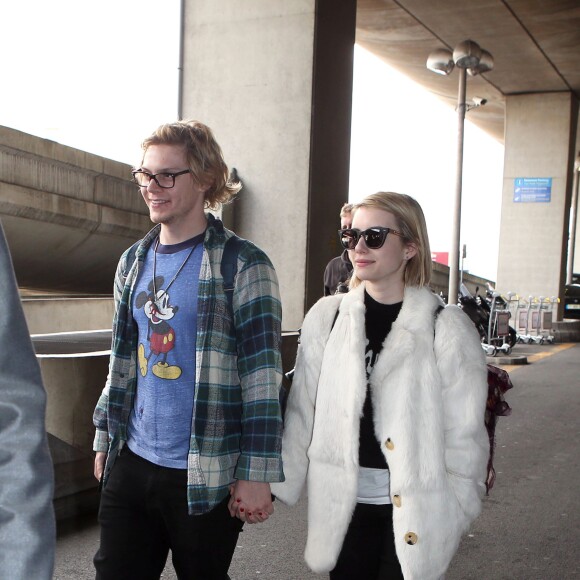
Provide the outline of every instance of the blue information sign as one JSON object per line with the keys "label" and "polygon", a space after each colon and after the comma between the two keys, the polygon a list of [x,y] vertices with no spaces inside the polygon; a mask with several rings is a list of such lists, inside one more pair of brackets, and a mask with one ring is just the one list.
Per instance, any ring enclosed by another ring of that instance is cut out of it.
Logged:
{"label": "blue information sign", "polygon": [[521,178],[514,178],[514,202],[551,202],[551,196],[552,178]]}

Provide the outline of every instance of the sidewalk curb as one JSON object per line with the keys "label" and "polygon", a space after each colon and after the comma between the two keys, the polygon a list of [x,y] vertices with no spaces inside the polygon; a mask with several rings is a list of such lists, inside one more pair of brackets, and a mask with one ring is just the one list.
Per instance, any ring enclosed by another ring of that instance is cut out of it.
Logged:
{"label": "sidewalk curb", "polygon": [[495,366],[502,365],[528,365],[528,357],[523,355],[517,355],[515,356],[504,356],[486,357],[486,362],[490,364],[495,364]]}

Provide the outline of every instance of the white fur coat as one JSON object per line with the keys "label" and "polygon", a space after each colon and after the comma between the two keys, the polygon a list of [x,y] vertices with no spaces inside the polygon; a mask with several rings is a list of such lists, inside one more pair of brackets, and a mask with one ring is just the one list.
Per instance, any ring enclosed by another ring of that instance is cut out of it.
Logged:
{"label": "white fur coat", "polygon": [[[396,551],[406,580],[435,580],[443,575],[457,549],[461,536],[480,512],[489,450],[489,443],[484,423],[487,388],[485,359],[474,325],[458,307],[450,306],[434,317],[441,301],[427,289],[407,288],[401,311],[387,338],[370,377],[375,419],[375,431],[389,466]],[[308,488],[308,536],[305,554],[306,563],[316,572],[329,571],[335,566],[356,502],[358,467],[359,423],[366,391],[364,283],[347,294],[322,298],[309,312],[304,321],[293,383],[286,412],[283,442],[284,483],[272,485],[273,493],[284,503],[293,504],[298,500],[306,481]],[[333,328],[332,323],[339,306],[340,312]]]}

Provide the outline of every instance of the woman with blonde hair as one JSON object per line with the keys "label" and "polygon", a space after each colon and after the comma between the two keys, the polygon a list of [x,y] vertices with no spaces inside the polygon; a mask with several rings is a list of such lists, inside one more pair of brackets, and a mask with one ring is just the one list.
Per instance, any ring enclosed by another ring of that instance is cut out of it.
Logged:
{"label": "woman with blonde hair", "polygon": [[284,503],[295,504],[306,483],[308,488],[308,536],[305,554],[306,563],[316,572],[330,572],[330,580],[357,578],[374,579],[436,580],[442,577],[457,549],[461,536],[480,512],[489,446],[484,420],[487,391],[485,359],[474,324],[456,305],[443,308],[443,302],[429,289],[431,257],[424,215],[418,203],[407,195],[381,192],[369,196],[354,207],[352,228],[338,232],[354,268],[348,293],[323,298],[306,314],[286,413],[282,455],[286,482],[272,485],[274,494]]}

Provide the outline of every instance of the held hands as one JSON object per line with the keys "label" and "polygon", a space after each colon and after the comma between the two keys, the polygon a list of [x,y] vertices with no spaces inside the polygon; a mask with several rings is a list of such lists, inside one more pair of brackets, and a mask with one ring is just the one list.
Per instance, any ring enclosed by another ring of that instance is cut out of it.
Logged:
{"label": "held hands", "polygon": [[237,480],[235,484],[230,486],[230,499],[228,505],[229,510],[232,517],[237,517],[242,521],[251,524],[264,522],[273,514],[274,508],[272,503],[270,485],[269,483],[241,480]]}

